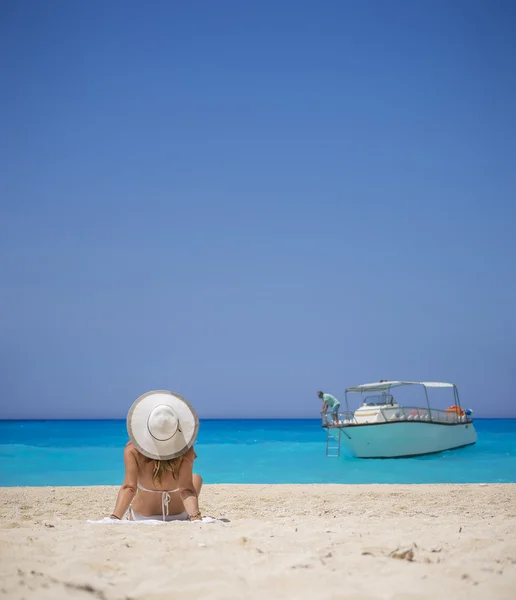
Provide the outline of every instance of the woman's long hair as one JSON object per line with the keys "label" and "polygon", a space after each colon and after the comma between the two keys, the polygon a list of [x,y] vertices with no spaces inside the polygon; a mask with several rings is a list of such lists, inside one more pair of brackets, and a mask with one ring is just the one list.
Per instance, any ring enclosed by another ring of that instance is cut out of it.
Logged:
{"label": "woman's long hair", "polygon": [[167,460],[157,460],[149,458],[143,455],[141,455],[145,464],[153,461],[153,471],[152,478],[154,482],[160,482],[163,476],[166,472],[170,472],[175,480],[177,480],[179,475],[179,470],[184,456],[180,456],[176,458]]}

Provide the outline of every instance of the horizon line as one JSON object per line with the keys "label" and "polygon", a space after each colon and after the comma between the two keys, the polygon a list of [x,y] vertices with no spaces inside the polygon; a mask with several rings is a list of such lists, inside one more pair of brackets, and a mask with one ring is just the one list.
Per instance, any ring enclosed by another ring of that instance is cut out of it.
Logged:
{"label": "horizon line", "polygon": [[[74,418],[65,417],[61,418],[0,418],[0,422],[37,422],[60,421],[66,422],[77,421],[125,421],[127,417],[97,418],[94,417]],[[305,421],[309,420],[320,421],[320,417],[300,417],[296,418],[286,417],[199,417],[201,421],[285,421]],[[516,416],[498,416],[494,417],[474,417],[473,421],[478,420],[496,420],[500,419],[515,420]]]}

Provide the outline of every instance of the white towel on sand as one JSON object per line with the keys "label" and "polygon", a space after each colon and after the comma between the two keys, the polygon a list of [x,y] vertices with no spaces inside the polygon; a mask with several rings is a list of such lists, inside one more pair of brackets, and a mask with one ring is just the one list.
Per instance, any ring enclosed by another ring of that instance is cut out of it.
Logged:
{"label": "white towel on sand", "polygon": [[133,521],[126,519],[119,520],[108,517],[104,517],[103,519],[97,520],[87,520],[87,524],[116,524],[121,525],[134,524],[132,525],[141,524],[149,524],[147,525],[161,524],[161,525],[173,523],[222,523],[222,520],[211,517],[202,517],[202,520],[186,521],[168,521],[150,519],[146,520]]}

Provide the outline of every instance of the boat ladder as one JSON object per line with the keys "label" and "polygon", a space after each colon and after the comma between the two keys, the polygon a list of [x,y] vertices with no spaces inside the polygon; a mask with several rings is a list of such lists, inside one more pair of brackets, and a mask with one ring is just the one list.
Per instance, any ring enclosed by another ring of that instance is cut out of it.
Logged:
{"label": "boat ladder", "polygon": [[340,457],[341,439],[341,427],[327,427],[326,430],[327,434],[326,443],[326,456],[336,458]]}

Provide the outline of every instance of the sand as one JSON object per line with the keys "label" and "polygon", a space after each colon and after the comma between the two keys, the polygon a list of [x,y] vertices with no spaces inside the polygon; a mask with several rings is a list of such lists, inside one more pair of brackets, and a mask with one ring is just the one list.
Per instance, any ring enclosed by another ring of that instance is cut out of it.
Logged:
{"label": "sand", "polygon": [[112,511],[117,487],[0,488],[0,599],[123,599],[168,600],[172,598],[204,599],[243,598],[343,599],[511,599],[516,599],[516,485],[502,485],[213,485],[204,487],[200,502],[204,513],[229,519],[230,523],[173,523],[154,525],[87,525],[86,518],[101,518]]}

